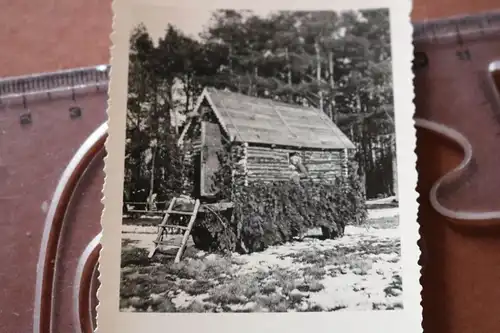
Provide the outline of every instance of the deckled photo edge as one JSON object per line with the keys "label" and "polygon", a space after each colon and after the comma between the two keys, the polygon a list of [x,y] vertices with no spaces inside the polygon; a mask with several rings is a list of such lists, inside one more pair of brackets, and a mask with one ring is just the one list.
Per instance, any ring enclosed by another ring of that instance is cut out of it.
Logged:
{"label": "deckled photo edge", "polygon": [[[400,66],[393,65],[394,71],[398,68],[405,74],[394,75],[394,87],[398,86],[397,80],[401,80],[406,89],[402,89],[394,96],[395,108],[398,104],[400,111],[396,117],[396,133],[405,133],[401,135],[396,135],[397,147],[398,175],[404,175],[398,178],[398,186],[401,193],[405,193],[405,198],[400,203],[399,210],[405,212],[410,222],[403,226],[401,230],[404,241],[402,245],[403,273],[413,278],[409,283],[403,280],[403,289],[409,301],[408,307],[412,315],[410,327],[419,332],[423,331],[422,322],[422,286],[420,282],[422,268],[420,264],[421,251],[419,245],[421,236],[418,215],[419,208],[417,186],[418,179],[416,145],[417,141],[414,117],[415,111],[414,74],[412,67],[414,55],[413,32],[413,25],[411,21],[411,2],[410,0],[408,10],[405,14],[407,18],[406,22],[401,22],[397,29],[401,28],[401,38],[407,38],[411,43],[402,51],[399,59],[392,59],[401,62]],[[406,181],[404,183],[400,182],[401,177]],[[393,51],[395,46],[393,43]]]}
{"label": "deckled photo edge", "polygon": [[[155,0],[149,0],[142,3],[116,0],[113,3],[114,17],[111,54],[112,71],[109,91],[107,155],[105,161],[105,184],[103,190],[103,201],[104,209],[102,217],[103,233],[100,260],[100,278],[101,284],[98,293],[100,303],[98,307],[98,332],[107,332],[118,327],[124,332],[135,332],[134,327],[144,329],[156,329],[160,323],[170,322],[174,327],[178,325],[194,328],[209,325],[219,332],[231,331],[231,325],[245,323],[243,330],[248,331],[263,328],[258,323],[258,317],[235,313],[198,317],[198,324],[184,322],[190,317],[184,318],[187,314],[119,312],[119,304],[121,245],[121,230],[122,218],[124,161],[125,153],[125,114],[121,111],[126,109],[129,39],[130,33],[134,27],[131,23],[134,13],[133,8],[152,6],[159,8],[168,6]],[[303,320],[310,317],[316,324],[337,322],[341,326],[350,324],[353,328],[360,324],[360,316],[367,316],[366,326],[386,328],[382,326],[373,326],[374,323],[382,324],[398,315],[406,323],[405,327],[416,332],[421,332],[421,304],[420,267],[418,263],[420,253],[417,243],[419,239],[419,228],[416,222],[418,205],[415,187],[417,180],[415,146],[415,130],[413,124],[413,74],[410,66],[413,54],[413,46],[411,42],[412,28],[409,18],[411,5],[388,0],[364,5],[362,1],[351,1],[348,6],[345,1],[334,8],[328,8],[318,0],[318,5],[310,1],[307,7],[326,10],[365,9],[390,8],[392,69],[392,74],[394,85],[394,106],[398,113],[395,118],[396,131],[405,135],[396,135],[398,181],[400,218],[409,219],[400,224],[404,310],[396,311],[353,311],[332,313],[296,314],[279,314],[272,326],[277,330],[301,331],[306,329]],[[219,8],[245,8],[244,4],[219,1],[220,5],[210,7]],[[285,4],[274,2],[273,7],[284,10],[302,9],[299,3],[295,9]],[[186,7],[195,10],[196,6],[188,0],[185,5],[170,4],[170,8],[182,9]],[[407,45],[399,50],[395,39]],[[399,24],[396,31],[393,24]],[[408,110],[407,114],[400,110]]]}
{"label": "deckled photo edge", "polygon": [[[120,95],[126,94],[126,92],[120,93],[120,86],[114,82],[119,82],[121,76],[114,73],[120,73],[120,69],[115,62],[119,62],[119,55],[124,53],[122,49],[125,46],[125,54],[128,54],[128,38],[120,43],[121,31],[129,30],[126,26],[128,12],[127,7],[117,1],[113,0],[111,5],[112,7],[112,30],[110,34],[110,39],[111,43],[110,50],[110,69],[108,91],[108,104],[106,113],[108,117],[107,137],[105,143],[106,154],[104,158],[104,180],[101,203],[103,204],[103,210],[101,216],[101,248],[99,256],[99,274],[98,278],[100,284],[97,291],[97,297],[99,301],[96,307],[96,332],[105,331],[110,330],[99,326],[107,327],[101,324],[102,322],[113,321],[109,314],[105,316],[102,313],[101,308],[110,307],[105,303],[113,298],[106,297],[107,276],[113,275],[112,266],[105,263],[113,260],[106,260],[106,251],[112,248],[112,234],[108,242],[105,230],[109,228],[106,222],[110,220],[109,216],[113,216],[112,210],[114,194],[121,193],[120,187],[123,188],[123,177],[115,177],[109,176],[116,172],[116,168],[123,167],[123,163],[118,162],[125,156],[122,152],[121,157],[112,156],[119,150],[124,150],[125,133],[125,117],[122,117],[123,123],[121,127],[117,116],[113,114],[113,106],[120,103]],[[121,72],[127,74],[126,70],[121,69]],[[110,273],[106,272],[111,269]]]}

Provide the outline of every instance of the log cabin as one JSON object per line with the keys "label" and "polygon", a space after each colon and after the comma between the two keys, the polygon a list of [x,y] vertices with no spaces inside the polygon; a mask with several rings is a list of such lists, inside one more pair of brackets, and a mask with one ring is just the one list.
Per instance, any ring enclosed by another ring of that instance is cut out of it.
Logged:
{"label": "log cabin", "polygon": [[327,115],[318,109],[290,104],[270,99],[254,97],[208,87],[203,90],[193,110],[188,116],[184,127],[179,138],[178,144],[186,149],[186,157],[195,164],[194,197],[207,198],[213,196],[213,176],[220,166],[217,152],[222,150],[226,142],[232,142],[231,149],[232,160],[235,166],[232,171],[233,181],[245,185],[255,180],[266,181],[284,181],[299,177],[306,177],[316,180],[331,180],[339,176],[346,176],[348,171],[348,159],[354,154],[355,146]]}

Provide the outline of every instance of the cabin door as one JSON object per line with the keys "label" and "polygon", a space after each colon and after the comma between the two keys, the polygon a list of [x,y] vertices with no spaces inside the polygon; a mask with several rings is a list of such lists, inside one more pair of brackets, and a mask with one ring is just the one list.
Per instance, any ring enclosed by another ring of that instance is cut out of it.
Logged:
{"label": "cabin door", "polygon": [[212,197],[216,195],[219,190],[216,185],[215,177],[220,168],[219,154],[217,154],[223,150],[223,139],[219,124],[216,124],[204,121],[201,124],[202,143],[201,150],[200,185],[200,193],[201,197]]}

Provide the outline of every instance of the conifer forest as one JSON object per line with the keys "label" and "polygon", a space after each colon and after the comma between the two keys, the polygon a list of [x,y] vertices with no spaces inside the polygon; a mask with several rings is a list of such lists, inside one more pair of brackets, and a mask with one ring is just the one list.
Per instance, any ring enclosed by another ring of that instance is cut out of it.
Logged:
{"label": "conifer forest", "polygon": [[313,106],[324,111],[357,146],[355,158],[360,175],[364,181],[367,199],[394,196],[397,183],[396,171],[391,47],[389,10],[374,10],[335,12],[330,11],[300,12],[276,12],[267,16],[260,16],[248,11],[223,10],[215,11],[200,36],[189,36],[173,25],[169,25],[160,40],[153,40],[145,25],[139,25],[131,32],[129,58],[124,201],[144,202],[151,193],[156,193],[159,200],[167,200],[181,188],[186,171],[182,162],[182,153],[176,143],[184,125],[184,119],[193,109],[198,97],[206,86],[234,91],[253,96],[277,99],[288,103]]}

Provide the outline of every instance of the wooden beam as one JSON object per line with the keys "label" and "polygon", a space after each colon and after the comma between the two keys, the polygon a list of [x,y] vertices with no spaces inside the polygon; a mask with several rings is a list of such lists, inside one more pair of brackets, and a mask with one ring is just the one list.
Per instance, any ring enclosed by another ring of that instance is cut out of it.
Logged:
{"label": "wooden beam", "polygon": [[291,128],[285,120],[279,111],[274,105],[272,101],[268,103],[270,104],[270,105],[274,111],[278,116],[283,123],[287,128],[292,135],[293,137],[297,138],[297,135]]}

